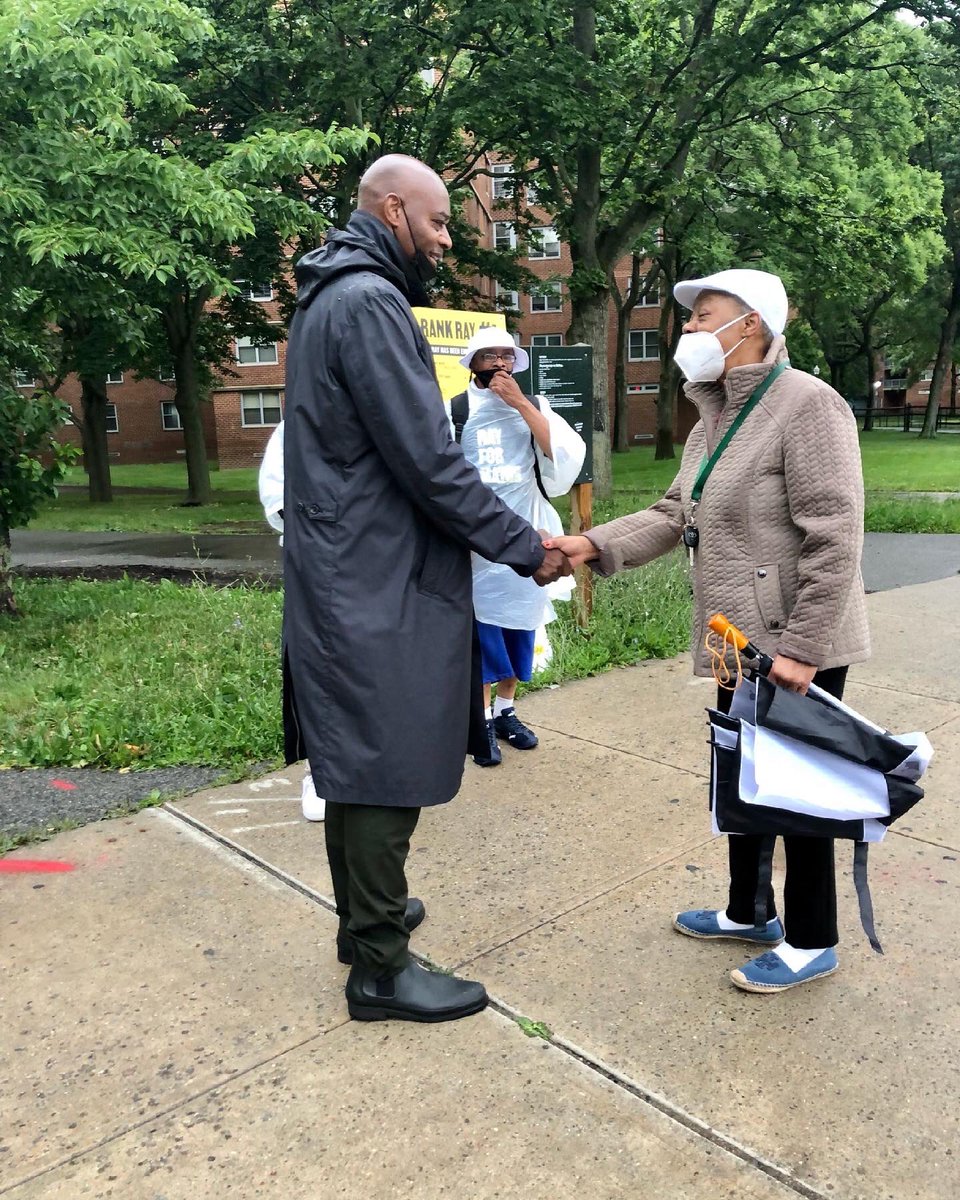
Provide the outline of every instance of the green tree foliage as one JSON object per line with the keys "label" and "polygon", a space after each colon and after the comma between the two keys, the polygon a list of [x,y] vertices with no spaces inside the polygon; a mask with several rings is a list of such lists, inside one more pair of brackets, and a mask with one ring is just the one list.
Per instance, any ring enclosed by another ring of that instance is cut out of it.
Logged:
{"label": "green tree foliage", "polygon": [[[361,130],[276,130],[267,126],[231,142],[190,102],[186,65],[215,40],[214,26],[198,8],[173,0],[10,0],[0,15],[0,121],[10,133],[0,153],[0,238],[5,244],[3,256],[20,280],[31,279],[44,294],[48,310],[78,335],[89,309],[87,296],[77,290],[78,268],[121,281],[162,317],[177,353],[177,401],[185,431],[191,502],[203,502],[210,496],[197,385],[198,315],[208,300],[234,290],[235,251],[267,231],[277,244],[325,222],[303,199],[284,194],[277,182],[309,168],[321,170],[364,144],[368,136]],[[118,320],[123,318],[122,296],[118,288]]]}
{"label": "green tree foliage", "polygon": [[73,448],[59,443],[54,435],[69,416],[69,408],[55,397],[42,391],[29,394],[13,386],[16,380],[8,375],[0,378],[0,619],[18,615],[10,573],[10,530],[28,524],[44,500],[56,495],[57,486],[75,453]]}
{"label": "green tree foliage", "polygon": [[[688,177],[691,157],[702,142],[712,143],[740,124],[761,119],[771,106],[765,87],[790,81],[797,96],[817,86],[810,73],[819,65],[841,73],[872,69],[873,63],[859,56],[856,35],[873,24],[892,19],[900,4],[752,0],[660,0],[656,3],[613,3],[606,0],[535,0],[520,6],[489,1],[468,7],[475,28],[486,22],[485,48],[494,47],[463,101],[470,111],[468,124],[528,165],[572,250],[573,269],[569,284],[573,313],[570,337],[593,344],[595,368],[595,468],[598,493],[609,490],[606,383],[609,276],[612,267],[668,208],[671,196]],[[955,4],[928,7],[954,10]]]}

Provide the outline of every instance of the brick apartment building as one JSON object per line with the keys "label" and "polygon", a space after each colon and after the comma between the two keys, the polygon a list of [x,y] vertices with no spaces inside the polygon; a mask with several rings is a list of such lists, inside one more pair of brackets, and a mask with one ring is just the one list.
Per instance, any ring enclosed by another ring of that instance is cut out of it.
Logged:
{"label": "brick apartment building", "polygon": [[[286,344],[273,288],[268,282],[253,282],[247,293],[249,299],[266,307],[268,320],[277,327],[277,341],[257,347],[244,338],[234,342],[235,359],[211,392],[211,403],[203,406],[208,456],[225,468],[258,465],[272,429],[282,420]],[[565,283],[572,269],[569,247],[559,239],[547,213],[529,190],[526,198],[537,229],[535,244],[528,245],[522,263],[544,282],[542,289],[530,295],[506,292],[488,278],[471,280],[481,296],[480,308],[506,311],[521,345],[563,345],[572,315]],[[173,378],[143,379],[131,374],[109,378],[108,438],[111,461],[120,464],[175,461],[185,453],[179,418],[173,399]],[[627,374],[629,404],[628,436],[632,445],[653,439],[660,370],[658,338],[661,298],[656,294],[634,309],[630,323]],[[490,162],[493,175],[476,176],[465,213],[489,248],[516,248],[516,234],[509,218],[512,203],[511,165],[506,162]],[[881,393],[883,407],[907,403],[925,405],[929,392],[929,372],[906,395],[905,380],[886,378]],[[681,397],[674,412],[674,439],[683,441],[697,417],[692,405]],[[613,404],[617,321],[611,303],[608,394]],[[79,405],[79,385],[72,379],[65,384],[61,394],[72,405]],[[632,262],[626,257],[615,272],[621,290],[625,292]],[[68,427],[63,435],[66,440],[79,441],[77,429]],[[32,387],[32,380],[20,379],[21,386]],[[949,403],[949,381],[942,402]]]}

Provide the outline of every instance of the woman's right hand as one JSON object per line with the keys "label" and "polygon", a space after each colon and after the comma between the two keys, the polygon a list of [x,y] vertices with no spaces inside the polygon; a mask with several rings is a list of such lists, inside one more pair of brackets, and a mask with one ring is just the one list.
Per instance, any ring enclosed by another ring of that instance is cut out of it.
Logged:
{"label": "woman's right hand", "polygon": [[585,535],[561,535],[544,539],[543,545],[548,549],[557,549],[567,556],[574,567],[578,567],[589,561],[599,557],[599,552],[595,545]]}

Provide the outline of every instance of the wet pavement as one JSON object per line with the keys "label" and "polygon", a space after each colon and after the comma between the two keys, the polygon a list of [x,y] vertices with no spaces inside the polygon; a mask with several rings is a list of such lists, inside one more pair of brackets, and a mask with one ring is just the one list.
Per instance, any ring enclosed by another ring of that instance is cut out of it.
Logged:
{"label": "wet pavement", "polygon": [[[29,574],[68,574],[93,573],[101,577],[129,570],[133,574],[168,574],[176,578],[200,577],[218,582],[239,579],[278,583],[282,574],[280,545],[273,533],[251,535],[227,534],[70,533],[26,530],[12,533],[12,560],[15,567]],[[960,534],[921,534],[866,533],[863,564],[865,585],[869,593],[934,581],[960,573]]]}
{"label": "wet pavement", "polygon": [[194,791],[223,779],[227,773],[220,767],[182,766],[125,772],[101,770],[94,768],[12,769],[0,771],[0,835],[12,838],[43,837],[66,824],[81,825],[135,809],[145,801],[156,802]]}

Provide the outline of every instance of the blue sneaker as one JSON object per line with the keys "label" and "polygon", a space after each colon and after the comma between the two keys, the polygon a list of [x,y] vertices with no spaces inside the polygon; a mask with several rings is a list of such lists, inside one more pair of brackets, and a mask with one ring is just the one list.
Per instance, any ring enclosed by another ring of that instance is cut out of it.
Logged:
{"label": "blue sneaker", "polygon": [[538,744],[538,739],[534,732],[522,723],[515,713],[515,709],[511,707],[505,710],[498,716],[494,718],[494,726],[497,737],[506,740],[514,748],[520,750],[529,750],[535,748]]}
{"label": "blue sneaker", "polygon": [[498,743],[493,718],[485,721],[488,749],[486,755],[473,755],[473,762],[481,767],[490,767],[498,765],[502,762],[502,755]]}
{"label": "blue sneaker", "polygon": [[772,918],[763,928],[751,928],[739,930],[726,930],[719,927],[717,910],[689,910],[680,913],[674,918],[673,927],[679,932],[691,937],[716,940],[725,939],[767,945],[777,945],[784,939],[784,930],[779,917]]}
{"label": "blue sneaker", "polygon": [[830,975],[838,969],[838,958],[834,948],[827,948],[820,955],[798,971],[792,971],[777,953],[767,952],[731,972],[731,980],[740,989],[757,993],[779,992],[810,981]]}

